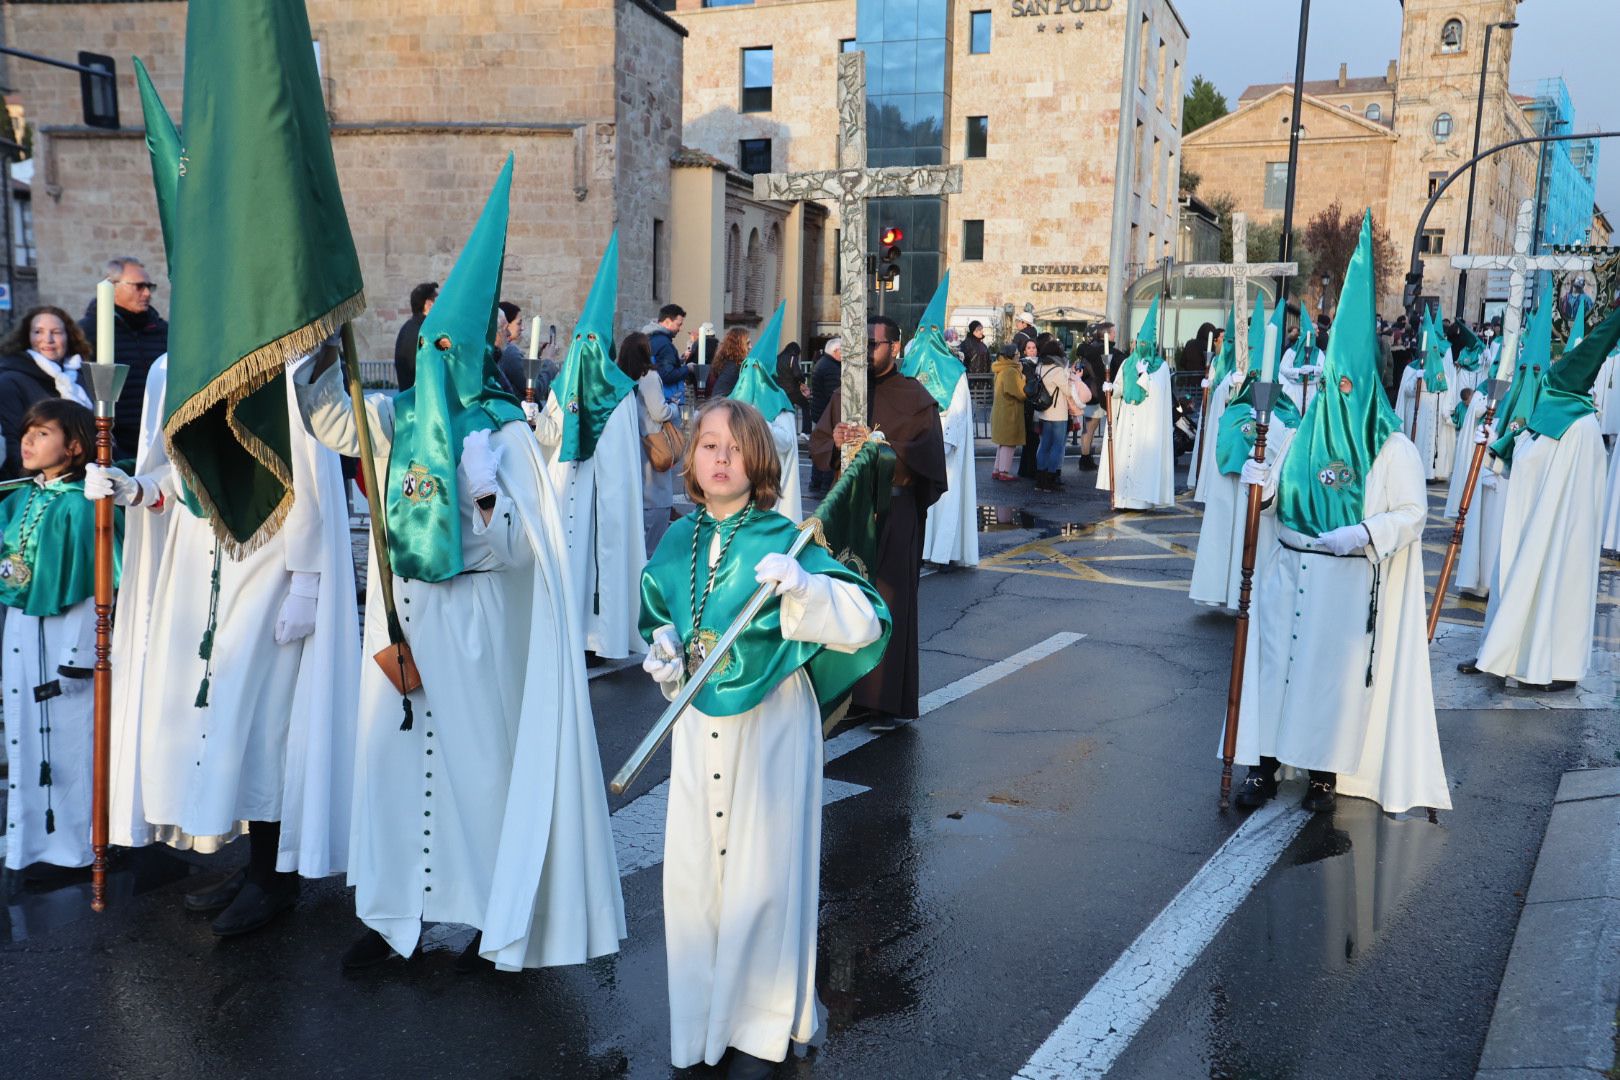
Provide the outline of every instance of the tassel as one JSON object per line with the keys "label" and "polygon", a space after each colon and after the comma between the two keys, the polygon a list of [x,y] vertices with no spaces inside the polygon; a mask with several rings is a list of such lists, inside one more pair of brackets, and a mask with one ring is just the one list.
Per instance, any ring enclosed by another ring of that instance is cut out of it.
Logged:
{"label": "tassel", "polygon": [[211,659],[214,639],[214,630],[211,626],[204,634],[200,642],[198,654],[199,658],[206,660]]}
{"label": "tassel", "polygon": [[413,709],[412,704],[408,696],[402,696],[403,716],[403,721],[399,730],[404,731],[408,731],[412,729],[413,723]]}
{"label": "tassel", "polygon": [[208,706],[209,702],[209,688],[210,682],[209,677],[205,676],[201,681],[198,693],[194,703],[194,707],[199,708],[204,708]]}
{"label": "tassel", "polygon": [[48,834],[54,833],[56,827],[55,820],[54,809],[47,807],[45,818],[45,832]]}
{"label": "tassel", "polygon": [[40,764],[39,786],[44,787],[52,786],[51,768],[49,760],[42,760]]}

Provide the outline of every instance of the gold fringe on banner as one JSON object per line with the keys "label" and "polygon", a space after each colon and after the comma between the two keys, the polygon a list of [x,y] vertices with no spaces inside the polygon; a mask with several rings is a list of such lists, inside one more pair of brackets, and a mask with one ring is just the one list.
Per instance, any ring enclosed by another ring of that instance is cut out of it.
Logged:
{"label": "gold fringe on banner", "polygon": [[[321,317],[249,353],[181,405],[164,425],[165,448],[187,487],[203,507],[214,534],[229,555],[238,560],[256,551],[279,531],[295,501],[290,463],[277,455],[263,441],[236,421],[235,406],[262,388],[291,363],[312,353],[345,324],[364,312],[366,305],[363,290],[343,301]],[[225,403],[227,422],[235,436],[251,456],[285,486],[285,495],[251,537],[240,542],[223,526],[217,505],[198,481],[195,471],[173,442],[174,434],[221,403]]]}

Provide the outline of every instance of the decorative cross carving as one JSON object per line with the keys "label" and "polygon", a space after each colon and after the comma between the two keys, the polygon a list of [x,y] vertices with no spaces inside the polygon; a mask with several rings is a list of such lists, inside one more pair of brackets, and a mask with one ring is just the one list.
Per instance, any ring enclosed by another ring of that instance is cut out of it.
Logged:
{"label": "decorative cross carving", "polygon": [[1248,286],[1251,279],[1290,277],[1298,275],[1298,264],[1293,262],[1250,263],[1247,257],[1247,222],[1245,213],[1234,213],[1233,218],[1233,263],[1193,263],[1180,265],[1181,275],[1196,278],[1221,278],[1233,281],[1236,310],[1235,325],[1235,360],[1238,372],[1246,374],[1249,362],[1248,330],[1249,320]]}
{"label": "decorative cross carving", "polygon": [[838,169],[822,171],[754,175],[755,198],[792,202],[821,201],[836,203],[840,217],[841,314],[842,366],[840,396],[841,416],[848,422],[865,421],[868,415],[866,329],[867,303],[867,199],[952,194],[961,192],[961,166],[866,168],[865,54],[861,52],[841,53],[838,59]]}
{"label": "decorative cross carving", "polygon": [[1532,256],[1530,250],[1533,238],[1534,200],[1521,201],[1517,217],[1514,252],[1506,255],[1458,255],[1451,258],[1451,265],[1457,269],[1476,270],[1506,269],[1510,271],[1508,304],[1504,313],[1502,353],[1496,368],[1500,379],[1511,379],[1516,363],[1521,334],[1526,282],[1530,275],[1539,271],[1580,271],[1590,269],[1594,263],[1590,257],[1572,254]]}

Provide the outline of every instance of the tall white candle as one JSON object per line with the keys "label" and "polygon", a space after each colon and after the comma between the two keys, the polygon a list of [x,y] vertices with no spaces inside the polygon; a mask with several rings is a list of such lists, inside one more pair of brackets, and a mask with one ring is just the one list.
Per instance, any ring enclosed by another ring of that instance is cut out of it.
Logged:
{"label": "tall white candle", "polygon": [[95,351],[96,363],[109,364],[114,363],[115,343],[114,319],[115,309],[115,284],[109,280],[103,280],[97,284],[96,293],[97,313]]}
{"label": "tall white candle", "polygon": [[1262,366],[1262,380],[1267,381],[1275,381],[1277,377],[1277,370],[1280,357],[1278,351],[1278,326],[1273,322],[1268,322],[1266,326],[1264,348],[1265,346],[1264,360]]}
{"label": "tall white candle", "polygon": [[1111,349],[1111,336],[1106,330],[1103,335],[1104,347],[1104,362],[1107,363]]}
{"label": "tall white candle", "polygon": [[1420,344],[1420,350],[1425,358],[1427,354],[1428,330],[1426,329],[1422,332]]}
{"label": "tall white candle", "polygon": [[532,360],[538,358],[539,354],[540,338],[542,323],[541,317],[537,315],[531,319],[531,332],[529,341],[528,358]]}

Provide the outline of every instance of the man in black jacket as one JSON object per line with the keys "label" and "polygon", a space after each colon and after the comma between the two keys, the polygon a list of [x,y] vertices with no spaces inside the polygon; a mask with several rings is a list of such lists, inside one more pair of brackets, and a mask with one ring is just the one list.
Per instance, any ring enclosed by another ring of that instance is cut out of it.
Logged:
{"label": "man in black jacket", "polygon": [[[138,441],[144,396],[149,371],[154,362],[167,351],[168,324],[152,306],[152,296],[157,287],[140,261],[132,257],[116,257],[106,263],[106,280],[115,283],[114,362],[128,366],[129,372],[116,406],[114,437],[117,449],[133,454]],[[81,329],[94,347],[96,343],[97,302],[91,300],[80,323]]]}
{"label": "man in black jacket", "polygon": [[[831,402],[839,396],[841,377],[841,338],[833,337],[824,344],[823,351],[814,364],[810,378],[810,410],[812,425],[825,413]],[[809,493],[816,495],[824,494],[832,484],[833,472],[812,467]]]}
{"label": "man in black jacket", "polygon": [[398,389],[402,391],[410,388],[414,385],[417,343],[421,325],[436,299],[439,289],[438,282],[423,282],[412,288],[410,296],[411,315],[401,327],[396,337],[394,360]]}

